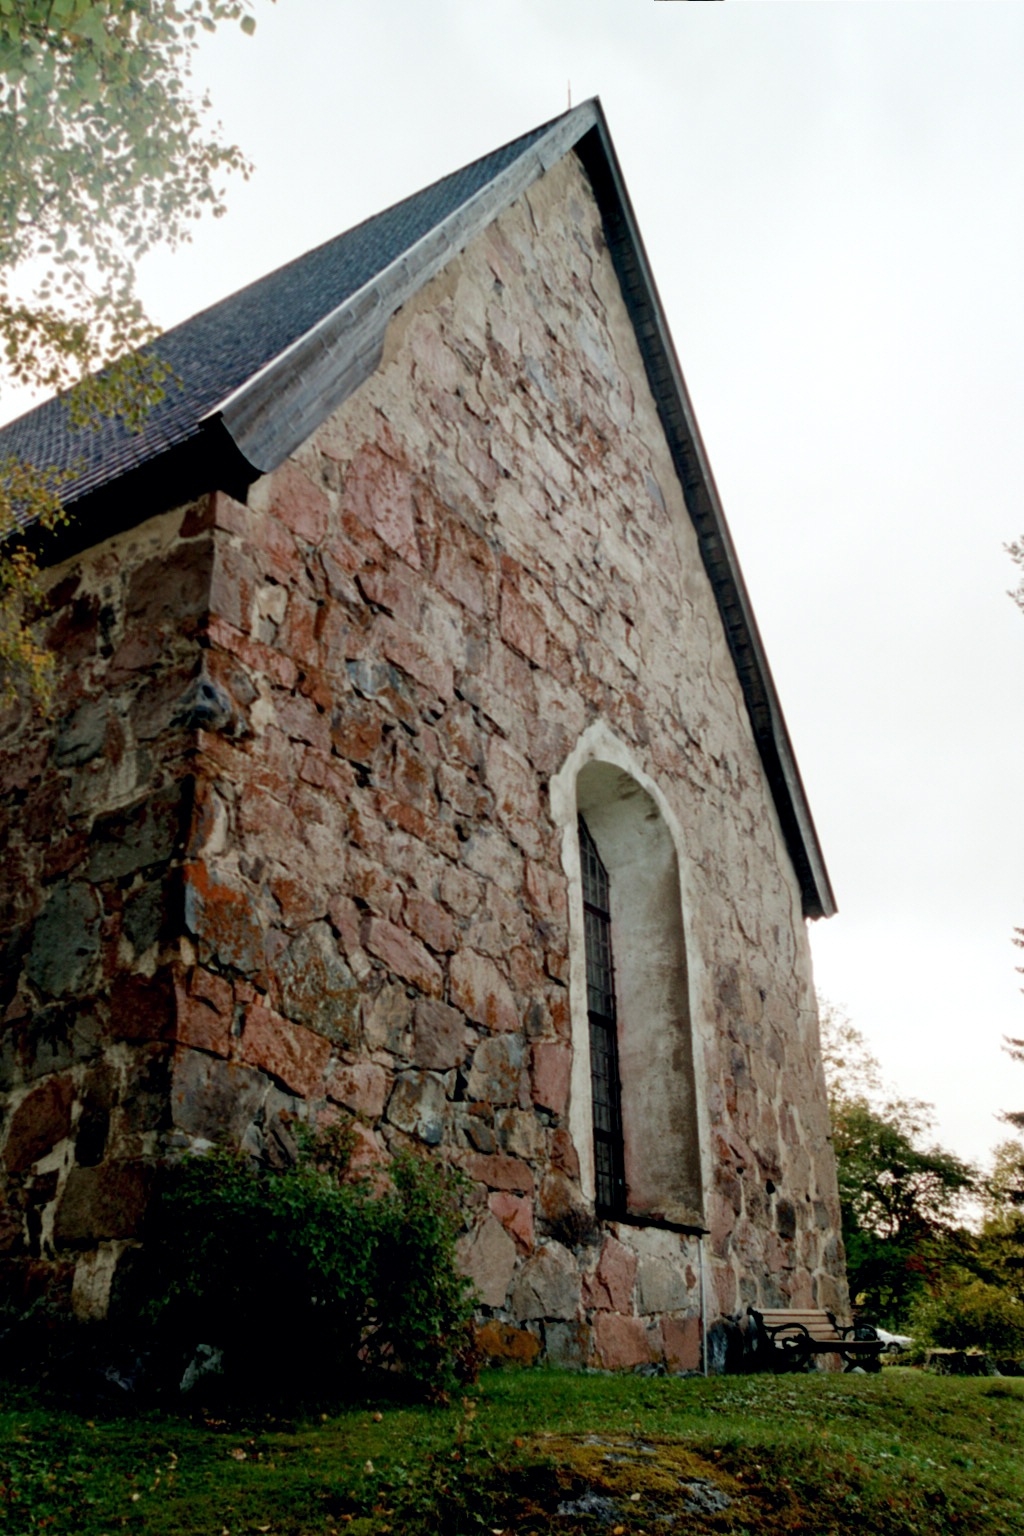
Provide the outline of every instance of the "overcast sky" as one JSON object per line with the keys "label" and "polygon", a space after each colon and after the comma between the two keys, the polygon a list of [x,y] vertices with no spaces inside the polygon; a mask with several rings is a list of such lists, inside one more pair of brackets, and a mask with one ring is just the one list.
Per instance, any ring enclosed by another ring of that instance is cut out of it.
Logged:
{"label": "overcast sky", "polygon": [[227,217],[204,225],[190,249],[148,262],[142,284],[154,318],[168,325],[425,184],[556,114],[591,95],[601,95],[747,580],[840,906],[839,916],[811,928],[818,987],[863,1029],[896,1086],[936,1104],[939,1138],[963,1155],[981,1160],[1004,1133],[996,1112],[1024,1106],[1024,1072],[999,1052],[1003,1034],[1024,1035],[1011,929],[1024,923],[1024,618],[1005,596],[1014,574],[1002,544],[1023,533],[1021,431],[1024,414],[1024,6],[969,3],[686,4],[636,0],[281,0],[258,4],[256,38],[224,33],[204,44],[199,74],[228,133],[256,163],[252,181],[231,188]]}

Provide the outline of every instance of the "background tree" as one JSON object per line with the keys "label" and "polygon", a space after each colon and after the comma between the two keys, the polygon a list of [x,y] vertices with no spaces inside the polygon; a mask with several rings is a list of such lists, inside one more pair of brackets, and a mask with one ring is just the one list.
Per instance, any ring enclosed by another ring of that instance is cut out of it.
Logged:
{"label": "background tree", "polygon": [[[992,1170],[985,1182],[983,1193],[984,1216],[978,1236],[976,1270],[982,1279],[1003,1287],[1024,1305],[1024,1141],[1014,1137],[1003,1142],[994,1150]],[[1004,1048],[1013,1061],[1024,1064],[1024,1040],[1007,1038]],[[1018,1131],[1024,1131],[1024,1111],[1007,1111],[1000,1118]],[[1018,929],[1017,945],[1024,943]]]}
{"label": "background tree", "polygon": [[975,1258],[972,1267],[982,1280],[1002,1287],[1024,1305],[1024,1142],[1014,1139],[1002,1142],[994,1149],[992,1169],[983,1185],[983,1218],[978,1235]]}
{"label": "background tree", "polygon": [[[984,1215],[967,1263],[943,1293],[920,1313],[922,1329],[934,1343],[963,1347],[977,1346],[995,1353],[1024,1358],[1024,1142],[1012,1138],[995,1147],[992,1169],[982,1187]],[[1018,585],[1009,595],[1024,612],[1024,539],[1007,546],[1007,551],[1018,570]],[[1024,1064],[1024,1039],[1005,1037],[1004,1048],[1013,1061]],[[1006,1111],[1000,1118],[1017,1131],[1024,1131],[1024,1110]],[[1014,930],[1013,943],[1024,950],[1024,928]]]}
{"label": "background tree", "polygon": [[[223,173],[248,169],[238,149],[223,143],[209,123],[209,101],[190,92],[191,68],[199,35],[226,21],[254,30],[249,0],[0,0],[0,388],[14,384],[65,394],[71,418],[80,426],[114,414],[136,426],[168,382],[158,360],[137,350],[153,333],[135,289],[135,264],[153,245],[180,245],[202,212],[223,212]],[[0,685],[9,694],[19,679],[26,680],[38,700],[46,694],[49,665],[22,619],[24,601],[38,595],[36,560],[16,531],[30,520],[50,529],[63,519],[60,476],[51,466],[22,464],[0,459]]]}
{"label": "background tree", "polygon": [[[1016,1284],[1018,1300],[1024,1301],[1024,1144],[1019,1139],[1002,1143],[996,1150],[986,1217],[986,1228],[1000,1250],[1004,1269]],[[1024,612],[1024,538],[1006,547],[1019,573],[1018,586],[1009,594]],[[1024,1065],[1024,1039],[1005,1037],[1004,1048],[1013,1061]],[[1004,1112],[1001,1118],[1016,1130],[1024,1132],[1024,1110]],[[1015,928],[1012,941],[1018,949],[1024,949],[1024,928]],[[1017,966],[1018,973],[1024,975],[1024,966]]]}
{"label": "background tree", "polygon": [[[1004,1143],[1000,1150],[1009,1161],[1003,1185],[1006,1199],[1018,1207],[1024,1207],[1024,1145],[1019,1141]],[[1024,1064],[1024,1039],[1004,1037],[1004,1050],[1017,1064]],[[1016,1130],[1024,1132],[1024,1110],[1004,1112],[1000,1118]],[[1024,930],[1017,930],[1014,943],[1024,948]],[[1018,1154],[1014,1162],[1011,1148],[1016,1148]]]}
{"label": "background tree", "polygon": [[975,1169],[949,1151],[926,1141],[933,1123],[931,1107],[921,1101],[902,1097],[884,1087],[880,1065],[862,1036],[841,1009],[821,1001],[822,1053],[828,1090],[851,1297],[858,1309],[875,1321],[897,1329],[905,1328],[913,1301],[939,1282],[946,1268],[958,1261],[971,1242],[960,1221],[964,1199],[975,1188]]}
{"label": "background tree", "polygon": [[[1018,568],[1018,585],[1009,595],[1024,612],[1024,536],[1022,539],[1006,546],[1007,553]],[[1018,930],[1018,934],[1024,934],[1024,930]]]}

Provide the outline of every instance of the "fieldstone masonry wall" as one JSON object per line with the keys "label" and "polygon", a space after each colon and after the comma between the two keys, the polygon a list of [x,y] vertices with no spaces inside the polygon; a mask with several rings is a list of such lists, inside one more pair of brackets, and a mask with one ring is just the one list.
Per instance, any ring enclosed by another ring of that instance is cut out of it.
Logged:
{"label": "fieldstone masonry wall", "polygon": [[49,593],[48,639],[62,662],[52,724],[17,706],[0,715],[0,847],[0,1005],[3,1015],[0,1059],[0,1276],[14,1292],[46,1283],[69,1294],[84,1313],[103,1307],[116,1259],[138,1229],[155,1156],[162,1148],[174,1030],[174,978],[166,960],[177,952],[181,895],[179,868],[198,803],[192,764],[195,722],[208,714],[212,689],[198,656],[213,568],[213,537],[191,510],[152,520],[56,573]]}
{"label": "fieldstone masonry wall", "polygon": [[434,1149],[466,1170],[475,1192],[461,1259],[481,1293],[482,1342],[494,1353],[625,1367],[653,1361],[694,1368],[700,1359],[698,1236],[593,1218],[569,1121],[571,1053],[566,879],[547,789],[589,724],[602,720],[656,783],[680,829],[691,1015],[699,1032],[708,1135],[704,1253],[710,1323],[750,1303],[843,1306],[845,1292],[835,1184],[801,904],[707,581],[582,169],[568,156],[393,320],[381,368],[292,460],[254,486],[245,506],[220,493],[141,526],[56,573],[49,601],[63,665],[57,727],[12,712],[0,743],[10,851],[4,860],[4,924],[0,1253],[8,1280],[64,1283],[82,1313],[104,1309],[120,1255],[135,1241],[154,1158],[224,1137],[272,1157],[288,1157],[297,1121],[356,1115],[364,1162],[407,1145]]}

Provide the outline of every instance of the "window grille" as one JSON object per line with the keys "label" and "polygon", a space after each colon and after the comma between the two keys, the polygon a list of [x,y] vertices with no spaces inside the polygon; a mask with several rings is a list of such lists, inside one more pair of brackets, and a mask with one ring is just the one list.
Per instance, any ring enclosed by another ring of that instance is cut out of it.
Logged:
{"label": "window grille", "polygon": [[621,1104],[608,874],[582,815],[579,824],[584,909],[595,1167],[596,1203],[598,1210],[611,1216],[625,1213],[625,1186]]}

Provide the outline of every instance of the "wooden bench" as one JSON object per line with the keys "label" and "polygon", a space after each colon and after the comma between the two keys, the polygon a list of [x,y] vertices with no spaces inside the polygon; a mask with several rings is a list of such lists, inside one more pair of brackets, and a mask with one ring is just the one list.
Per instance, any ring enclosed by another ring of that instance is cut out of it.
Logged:
{"label": "wooden bench", "polygon": [[823,1309],[757,1309],[747,1307],[755,1334],[755,1357],[766,1358],[770,1368],[776,1371],[800,1371],[806,1369],[813,1355],[832,1353],[841,1356],[846,1371],[859,1367],[873,1372],[881,1369],[880,1356],[885,1347],[872,1326],[865,1324],[839,1325],[833,1313]]}

